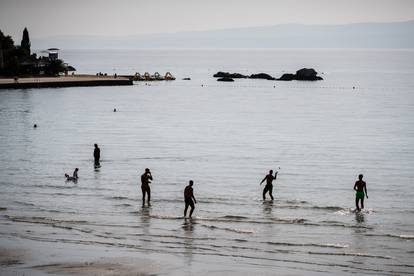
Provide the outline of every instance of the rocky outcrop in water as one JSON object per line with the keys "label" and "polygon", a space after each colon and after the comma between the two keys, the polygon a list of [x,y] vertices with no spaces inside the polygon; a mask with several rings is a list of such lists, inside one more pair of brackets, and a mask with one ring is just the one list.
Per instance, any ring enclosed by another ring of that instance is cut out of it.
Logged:
{"label": "rocky outcrop in water", "polygon": [[235,73],[223,72],[220,71],[218,72],[217,73],[213,75],[213,77],[220,78],[233,78],[231,79],[240,78],[247,78],[249,77],[239,73]]}
{"label": "rocky outcrop in water", "polygon": [[317,75],[317,72],[312,68],[303,68],[299,70],[294,74],[290,73],[284,74],[279,78],[277,79],[268,74],[264,73],[253,74],[249,76],[244,75],[239,73],[234,73],[224,72],[220,71],[213,75],[213,77],[222,78],[217,81],[234,81],[234,79],[244,78],[257,79],[273,80],[286,81],[298,80],[303,81],[312,81],[323,80],[323,78]]}
{"label": "rocky outcrop in water", "polygon": [[263,79],[270,80],[274,80],[276,79],[268,74],[264,73],[259,73],[257,74],[253,74],[248,78],[255,79]]}
{"label": "rocky outcrop in water", "polygon": [[319,76],[317,76],[317,72],[312,68],[304,68],[297,71],[296,70],[296,74],[284,74],[278,79],[276,80],[283,81],[299,80],[302,81],[312,81],[323,80],[323,78]]}
{"label": "rocky outcrop in water", "polygon": [[217,81],[228,82],[234,82],[234,79],[233,79],[229,77],[224,77],[217,79]]}

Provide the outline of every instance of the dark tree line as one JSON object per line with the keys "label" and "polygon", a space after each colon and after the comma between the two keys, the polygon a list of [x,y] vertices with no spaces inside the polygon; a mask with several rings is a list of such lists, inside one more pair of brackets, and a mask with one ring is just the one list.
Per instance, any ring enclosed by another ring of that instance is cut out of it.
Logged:
{"label": "dark tree line", "polygon": [[65,72],[66,68],[62,60],[58,59],[52,60],[47,57],[37,57],[37,55],[31,53],[31,45],[28,31],[25,27],[20,46],[15,46],[12,37],[4,35],[0,29],[0,76],[10,77],[21,76],[19,77],[38,75],[42,74],[52,76]]}

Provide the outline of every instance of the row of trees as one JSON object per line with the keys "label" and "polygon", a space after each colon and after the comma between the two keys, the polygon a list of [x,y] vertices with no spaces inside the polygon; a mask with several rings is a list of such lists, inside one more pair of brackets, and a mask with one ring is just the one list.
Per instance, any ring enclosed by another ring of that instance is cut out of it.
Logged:
{"label": "row of trees", "polygon": [[23,34],[21,42],[19,46],[15,46],[11,36],[5,36],[0,29],[0,76],[10,77],[39,75],[41,74],[55,76],[60,73],[65,72],[66,68],[62,60],[58,59],[52,60],[47,57],[37,57],[37,55],[31,53],[31,44],[27,28],[24,28]]}

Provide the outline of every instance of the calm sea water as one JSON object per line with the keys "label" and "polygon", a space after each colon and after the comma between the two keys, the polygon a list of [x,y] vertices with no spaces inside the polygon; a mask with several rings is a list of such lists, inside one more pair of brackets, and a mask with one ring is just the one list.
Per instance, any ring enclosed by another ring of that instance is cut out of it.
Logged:
{"label": "calm sea water", "polygon": [[[75,51],[62,53],[63,58],[83,73],[102,72],[124,74],[171,71],[178,79],[172,82],[138,83],[129,87],[103,87],[14,90],[0,90],[0,232],[2,238],[20,238],[47,242],[104,245],[109,248],[127,248],[135,251],[170,253],[188,260],[189,267],[209,256],[220,257],[225,269],[227,261],[236,260],[252,271],[271,273],[287,267],[305,276],[311,273],[414,274],[414,240],[414,51],[338,50],[143,50],[139,51]],[[302,68],[314,67],[325,80],[318,82],[276,82],[261,80],[237,80],[233,83],[218,83],[211,75],[220,70],[249,74],[263,72],[276,76]],[[355,214],[353,185],[359,173],[364,173],[369,195],[364,213]],[[275,202],[262,202],[259,183],[268,170],[282,167],[274,188]],[[152,169],[154,180],[152,187],[153,206],[142,208],[139,176],[147,166]],[[183,220],[183,190],[189,179],[193,179],[197,203],[193,221]],[[93,169],[93,143],[101,145],[101,169]],[[64,172],[72,173],[75,167],[80,168],[78,184],[64,182]],[[237,272],[237,267],[228,266],[226,272]]]}

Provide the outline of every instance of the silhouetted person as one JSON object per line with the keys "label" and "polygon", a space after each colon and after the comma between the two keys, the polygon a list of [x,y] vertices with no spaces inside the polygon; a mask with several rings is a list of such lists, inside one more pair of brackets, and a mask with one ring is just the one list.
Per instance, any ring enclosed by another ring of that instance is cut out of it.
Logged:
{"label": "silhouetted person", "polygon": [[193,187],[192,189],[193,184],[193,180],[191,180],[190,179],[189,184],[184,190],[184,196],[185,206],[184,213],[184,217],[186,217],[188,207],[190,206],[191,208],[189,216],[191,219],[192,215],[192,214],[195,208],[195,205],[197,202],[194,196],[193,191]]}
{"label": "silhouetted person", "polygon": [[260,181],[260,186],[266,179],[266,186],[264,187],[263,194],[263,200],[267,199],[266,198],[265,196],[268,191],[272,200],[274,200],[272,193],[273,189],[273,185],[272,183],[277,177],[278,172],[276,170],[275,176],[273,176],[273,170],[270,170],[268,176],[267,174],[261,182]]}
{"label": "silhouetted person", "polygon": [[93,152],[94,158],[94,162],[95,166],[100,166],[100,149],[97,144],[94,144],[94,154]]}
{"label": "silhouetted person", "polygon": [[74,177],[77,181],[78,177],[78,173],[79,169],[77,168],[76,167],[73,173],[73,179]]}
{"label": "silhouetted person", "polygon": [[[362,180],[363,176],[361,173],[358,178],[359,178],[359,180],[355,182],[354,189],[356,192],[355,205],[356,203],[356,208],[359,212],[362,209],[364,209],[364,195],[368,199],[366,184],[367,183]],[[361,208],[359,208],[359,201],[361,201]]]}
{"label": "silhouetted person", "polygon": [[76,168],[75,169],[73,173],[73,176],[69,176],[66,172],[65,174],[65,178],[66,176],[67,181],[72,181],[76,182],[78,179],[78,170],[80,169]]}
{"label": "silhouetted person", "polygon": [[147,193],[148,205],[150,205],[151,192],[149,184],[152,182],[150,181],[154,179],[153,178],[151,174],[150,169],[146,168],[144,174],[141,175],[141,181],[142,199],[142,205],[146,204],[145,203],[145,196]]}
{"label": "silhouetted person", "polygon": [[113,112],[117,112],[117,109],[115,108],[114,107]]}

